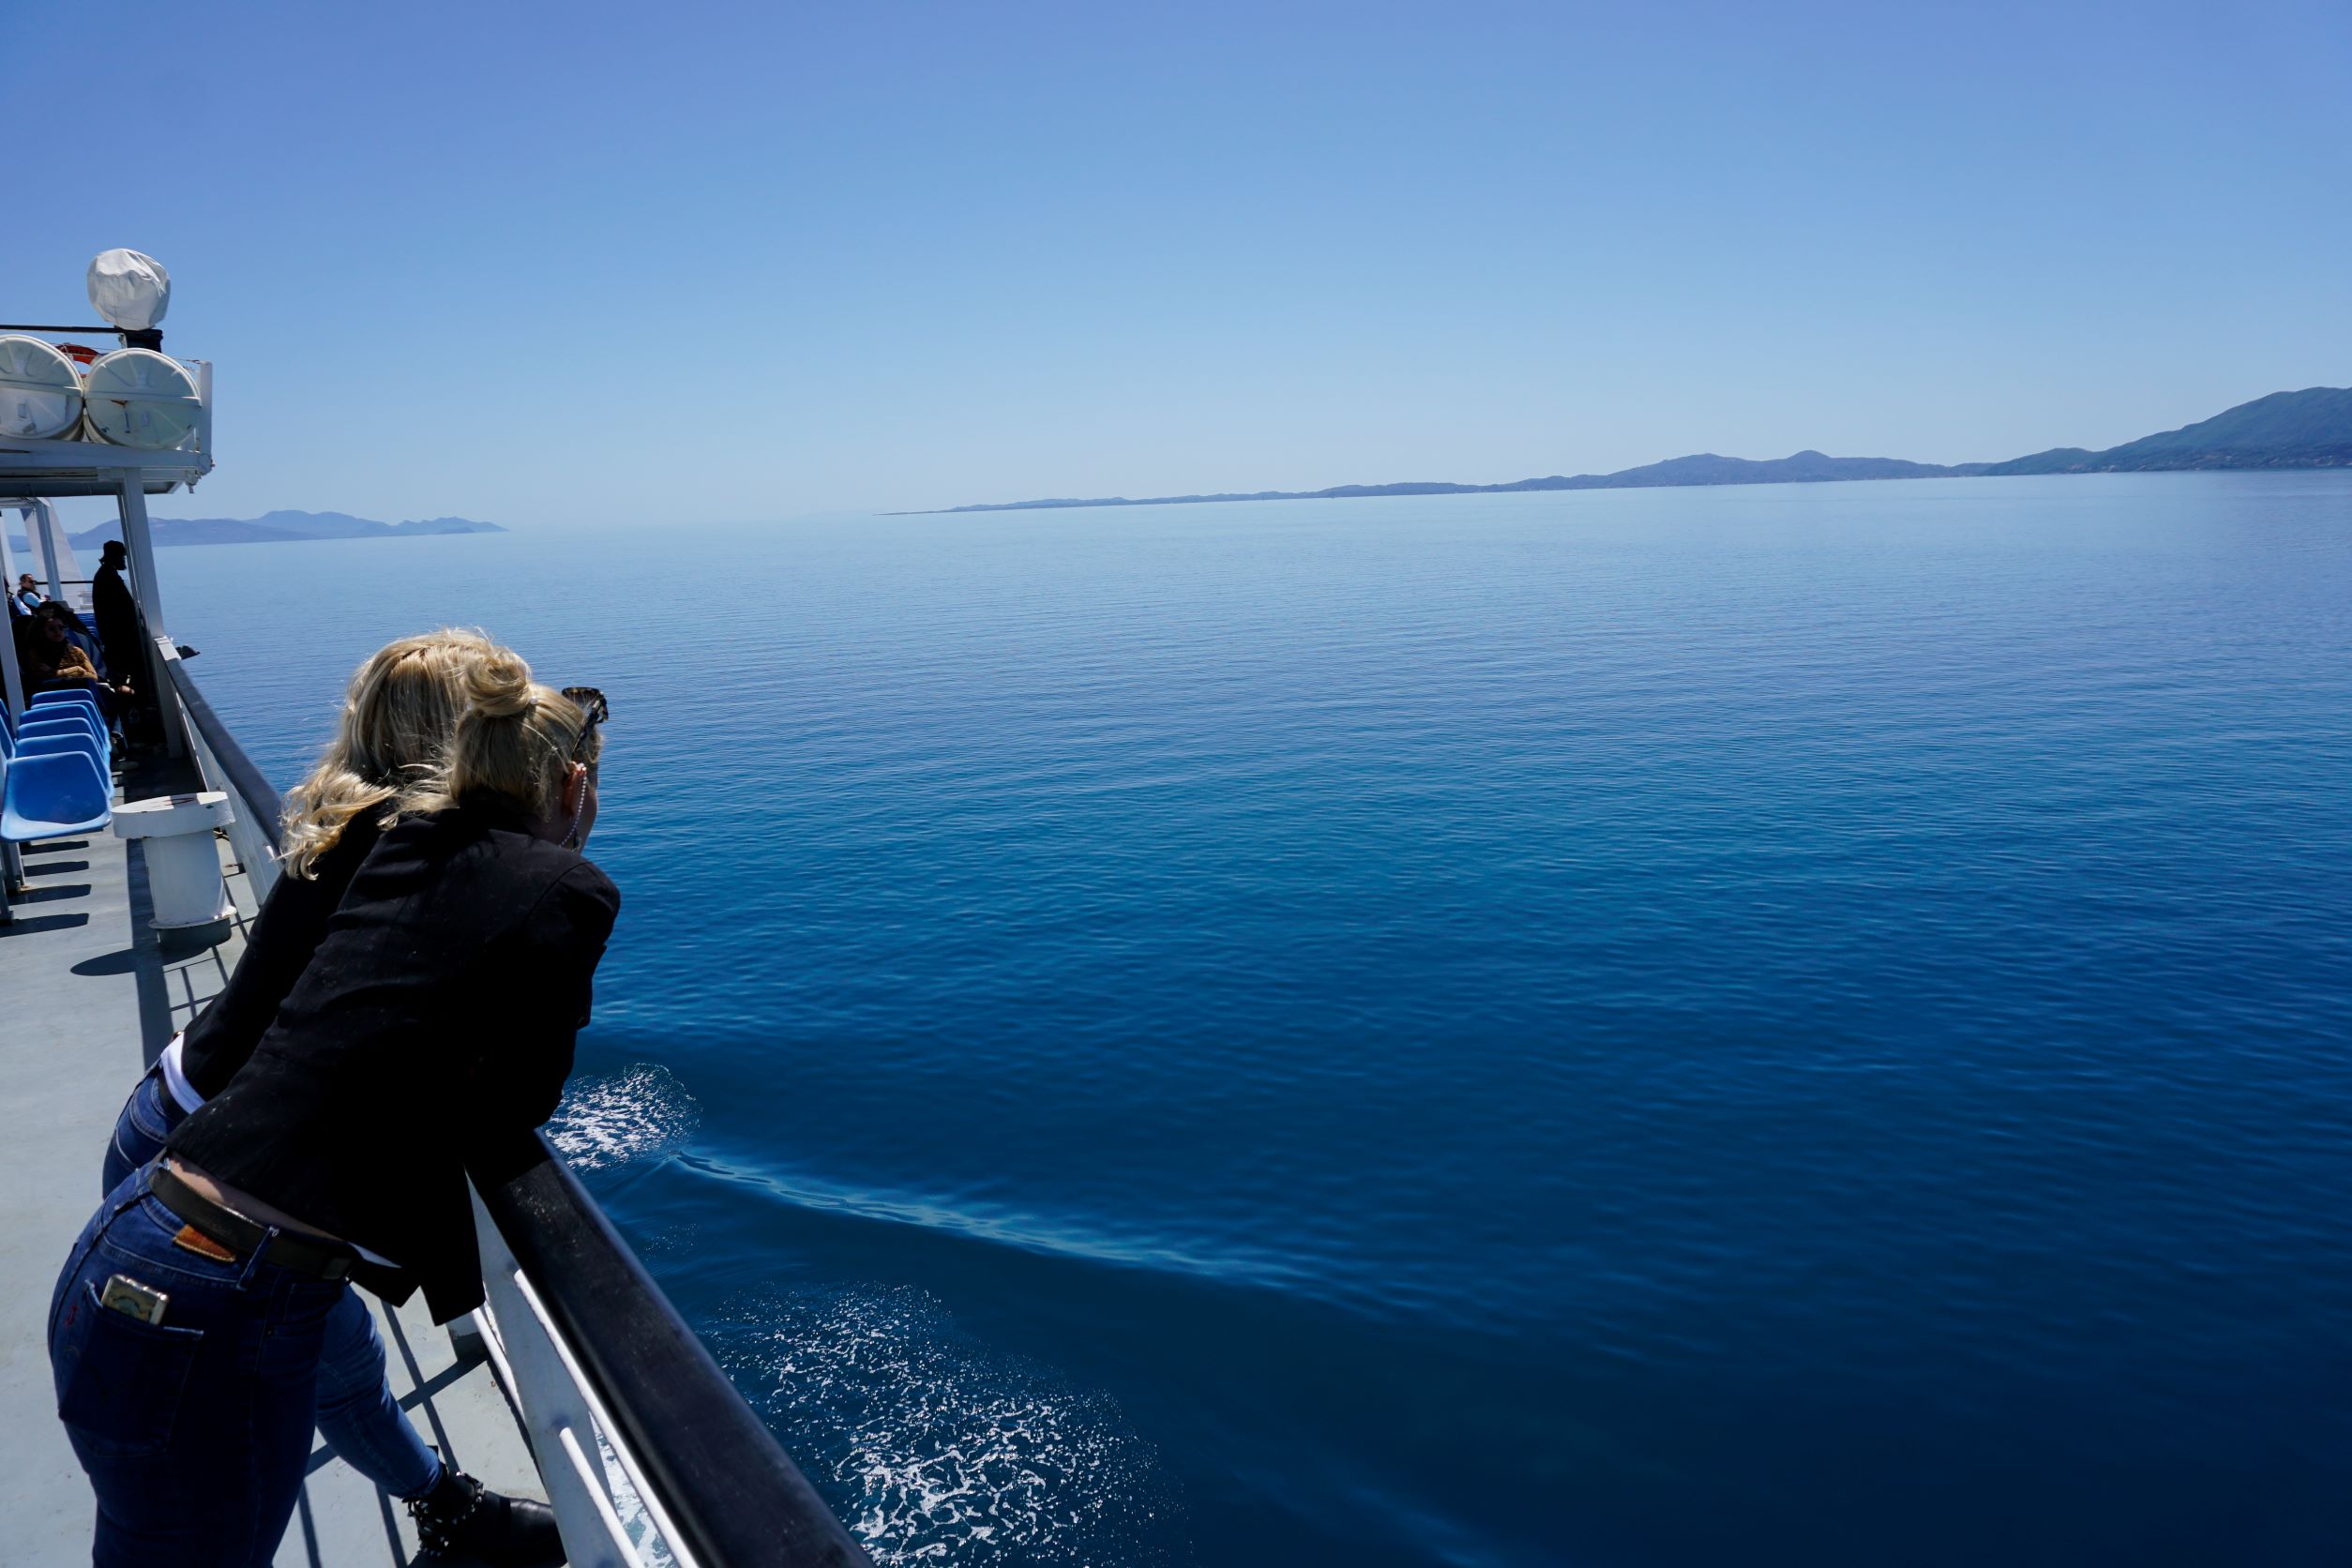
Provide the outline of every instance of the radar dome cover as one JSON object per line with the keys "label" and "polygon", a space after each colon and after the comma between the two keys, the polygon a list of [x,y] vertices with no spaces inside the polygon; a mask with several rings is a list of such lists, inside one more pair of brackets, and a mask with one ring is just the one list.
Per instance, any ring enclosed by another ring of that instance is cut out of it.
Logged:
{"label": "radar dome cover", "polygon": [[170,280],[166,269],[153,258],[135,250],[118,248],[100,252],[89,265],[86,289],[92,305],[112,325],[129,332],[155,328],[164,318],[169,305]]}

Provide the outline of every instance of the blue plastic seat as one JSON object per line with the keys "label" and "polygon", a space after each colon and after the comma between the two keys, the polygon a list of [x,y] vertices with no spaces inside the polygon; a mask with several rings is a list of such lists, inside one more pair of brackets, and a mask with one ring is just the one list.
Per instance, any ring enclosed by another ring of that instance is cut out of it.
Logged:
{"label": "blue plastic seat", "polygon": [[111,789],[100,764],[87,753],[70,752],[41,756],[21,755],[7,764],[4,783],[0,783],[0,840],[21,843],[45,838],[83,835],[102,830],[111,822]]}
{"label": "blue plastic seat", "polygon": [[103,725],[105,721],[103,708],[92,695],[82,691],[62,691],[52,689],[36,694],[30,701],[21,722],[65,713],[80,712],[88,714]]}
{"label": "blue plastic seat", "polygon": [[66,705],[98,706],[98,697],[91,690],[81,686],[66,687],[52,686],[32,693],[20,718],[28,717],[53,707]]}
{"label": "blue plastic seat", "polygon": [[51,755],[68,752],[88,756],[103,764],[106,760],[97,741],[91,737],[68,733],[48,733],[30,736],[19,743],[15,755],[22,757]]}
{"label": "blue plastic seat", "polygon": [[17,732],[17,749],[21,753],[27,742],[42,736],[72,736],[77,741],[84,741],[104,764],[112,764],[115,757],[115,744],[84,715],[74,715],[67,719],[34,719]]}
{"label": "blue plastic seat", "polygon": [[81,703],[63,703],[30,709],[18,723],[20,732],[24,726],[72,717],[83,719],[103,732],[111,728],[102,713]]}
{"label": "blue plastic seat", "polygon": [[28,716],[17,729],[16,737],[20,742],[35,734],[70,730],[86,732],[97,738],[105,739],[106,731],[102,723],[85,711],[72,707],[61,707],[45,711],[37,716]]}
{"label": "blue plastic seat", "polygon": [[92,704],[77,701],[51,704],[29,708],[17,722],[19,731],[28,725],[65,720],[81,720],[104,728],[104,720],[100,712]]}

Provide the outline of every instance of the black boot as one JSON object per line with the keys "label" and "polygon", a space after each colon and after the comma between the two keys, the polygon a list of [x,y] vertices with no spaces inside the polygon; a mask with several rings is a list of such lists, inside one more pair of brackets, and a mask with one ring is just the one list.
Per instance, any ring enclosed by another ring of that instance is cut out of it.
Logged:
{"label": "black boot", "polygon": [[419,1533],[419,1560],[471,1560],[502,1568],[559,1568],[565,1556],[551,1509],[545,1502],[496,1494],[475,1479],[445,1464],[442,1477],[425,1496],[405,1502]]}

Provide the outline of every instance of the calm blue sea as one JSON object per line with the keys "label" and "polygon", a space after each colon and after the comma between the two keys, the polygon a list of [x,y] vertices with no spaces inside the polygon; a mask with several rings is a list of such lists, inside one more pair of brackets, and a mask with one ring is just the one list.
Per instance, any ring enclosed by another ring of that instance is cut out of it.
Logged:
{"label": "calm blue sea", "polygon": [[280,781],[299,776],[351,667],[381,640],[439,623],[481,624],[554,681],[601,684],[615,709],[595,851],[626,896],[561,1139],[746,1393],[883,1561],[972,1564],[2343,1564],[2352,1537],[2352,473],[1937,481],[1021,513],[175,550],[163,557],[170,618],[217,703]]}

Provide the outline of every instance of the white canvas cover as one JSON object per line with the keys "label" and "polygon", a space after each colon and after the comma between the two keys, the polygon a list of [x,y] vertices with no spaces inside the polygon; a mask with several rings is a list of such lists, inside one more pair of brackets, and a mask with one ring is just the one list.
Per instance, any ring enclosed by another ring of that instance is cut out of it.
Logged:
{"label": "white canvas cover", "polygon": [[85,403],[91,424],[102,439],[114,445],[147,449],[173,449],[187,444],[200,418],[201,410],[195,381],[186,369],[159,352],[125,348],[104,355],[92,364],[85,379]]}
{"label": "white canvas cover", "polygon": [[86,282],[90,304],[111,324],[125,330],[144,330],[159,324],[168,310],[171,279],[160,263],[138,251],[119,248],[101,252],[89,265]]}
{"label": "white canvas cover", "polygon": [[43,339],[12,334],[0,336],[0,435],[21,438],[55,439],[70,436],[78,427],[84,402],[80,370],[67,355]]}

